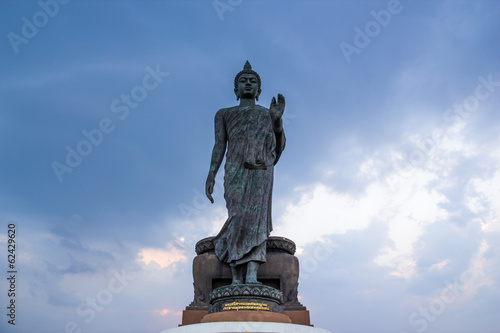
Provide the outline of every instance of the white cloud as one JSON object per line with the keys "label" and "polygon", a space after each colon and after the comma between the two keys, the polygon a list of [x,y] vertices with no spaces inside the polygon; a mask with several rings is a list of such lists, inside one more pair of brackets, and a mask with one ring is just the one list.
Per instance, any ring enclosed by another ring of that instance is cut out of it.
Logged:
{"label": "white cloud", "polygon": [[444,267],[448,265],[451,261],[451,259],[447,258],[449,259],[446,259],[433,265],[428,269],[432,271],[434,270],[439,271],[444,269]]}
{"label": "white cloud", "polygon": [[470,298],[475,294],[480,287],[485,286],[490,286],[494,283],[491,277],[486,274],[487,259],[486,259],[485,255],[489,248],[490,247],[486,241],[483,239],[478,250],[474,257],[472,259],[468,269],[461,275],[461,279],[464,285],[464,294]]}
{"label": "white cloud", "polygon": [[171,266],[175,267],[175,264],[179,262],[186,262],[187,258],[186,253],[187,251],[184,245],[184,238],[182,237],[174,243],[170,243],[166,245],[166,249],[150,248],[144,248],[140,249],[137,255],[138,257],[137,261],[145,263],[147,266],[156,264],[160,268],[165,268]]}
{"label": "white cloud", "polygon": [[469,180],[465,196],[465,204],[471,211],[477,215],[483,231],[490,232],[500,231],[500,157],[500,149],[497,149],[491,153],[492,159],[491,163],[495,170],[492,174],[481,177],[474,177]]}
{"label": "white cloud", "polygon": [[[338,191],[326,184],[320,183],[307,190],[303,189],[296,189],[300,200],[287,206],[283,215],[279,217],[276,229],[283,235],[292,239],[300,245],[316,241],[327,235],[341,234],[351,230],[362,230],[366,228],[374,221],[381,221],[388,226],[388,236],[393,242],[380,250],[380,254],[375,261],[380,265],[384,265],[407,272],[409,267],[413,267],[412,255],[414,243],[424,231],[426,225],[447,217],[446,211],[440,207],[441,203],[446,202],[446,197],[434,189],[429,189],[429,184],[438,178],[434,173],[423,170],[416,170],[411,177],[403,178],[394,173],[386,177],[367,184],[364,193],[360,195],[347,194]],[[381,170],[374,167],[375,163],[370,159],[360,165],[360,173],[367,174],[381,174]],[[387,168],[382,163],[378,168]],[[397,275],[409,275],[401,273]]]}
{"label": "white cloud", "polygon": [[[500,152],[497,148],[490,152],[495,143],[485,146],[479,146],[465,134],[472,135],[468,130],[468,121],[461,120],[442,127],[441,132],[446,133],[442,140],[435,142],[435,147],[419,165],[413,165],[410,174],[402,174],[393,168],[390,173],[392,159],[387,156],[407,156],[401,148],[388,146],[381,148],[358,165],[358,175],[366,180],[363,190],[360,194],[345,193],[337,189],[334,185],[322,181],[309,187],[296,188],[291,201],[277,219],[275,225],[276,233],[292,239],[301,247],[308,243],[317,241],[328,235],[342,234],[348,231],[366,229],[373,221],[381,222],[387,226],[387,236],[392,242],[380,248],[374,260],[378,265],[390,267],[393,275],[409,278],[416,273],[417,265],[414,253],[415,242],[425,233],[429,225],[438,221],[445,222],[456,215],[456,211],[450,211],[445,208],[450,201],[450,195],[461,195],[459,184],[464,180],[460,178],[459,169],[464,160],[470,163],[484,160],[485,155],[489,155],[496,159],[489,177],[472,176],[468,184],[465,199],[468,208],[477,215],[476,219],[481,223],[483,231],[499,231],[500,199]],[[409,142],[416,146],[425,139],[425,135],[415,133],[408,135]],[[435,264],[430,270],[441,270],[450,263],[452,259],[446,259]]]}

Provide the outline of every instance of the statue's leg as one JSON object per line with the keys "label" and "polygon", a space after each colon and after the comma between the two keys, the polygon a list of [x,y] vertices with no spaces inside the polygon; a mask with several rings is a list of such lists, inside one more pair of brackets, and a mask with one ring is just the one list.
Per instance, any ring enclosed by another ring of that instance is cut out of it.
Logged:
{"label": "statue's leg", "polygon": [[243,265],[240,265],[236,266],[231,266],[232,278],[232,284],[243,284]]}
{"label": "statue's leg", "polygon": [[249,284],[262,284],[258,281],[257,280],[257,274],[260,263],[261,262],[254,261],[250,261],[249,263],[248,261],[247,268],[246,283]]}

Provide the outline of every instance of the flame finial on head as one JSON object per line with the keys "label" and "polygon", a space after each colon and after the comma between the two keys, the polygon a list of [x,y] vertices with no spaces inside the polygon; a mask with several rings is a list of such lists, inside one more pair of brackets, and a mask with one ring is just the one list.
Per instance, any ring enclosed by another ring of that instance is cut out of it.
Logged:
{"label": "flame finial on head", "polygon": [[243,68],[243,70],[252,70],[252,67],[248,60],[247,60]]}

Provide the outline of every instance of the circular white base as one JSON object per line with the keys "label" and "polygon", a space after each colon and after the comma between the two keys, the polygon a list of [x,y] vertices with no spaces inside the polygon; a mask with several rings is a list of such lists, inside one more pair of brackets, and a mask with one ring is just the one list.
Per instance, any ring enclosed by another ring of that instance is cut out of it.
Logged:
{"label": "circular white base", "polygon": [[263,322],[216,322],[214,323],[207,323],[187,325],[162,331],[161,333],[332,333],[326,330],[303,325],[279,323]]}

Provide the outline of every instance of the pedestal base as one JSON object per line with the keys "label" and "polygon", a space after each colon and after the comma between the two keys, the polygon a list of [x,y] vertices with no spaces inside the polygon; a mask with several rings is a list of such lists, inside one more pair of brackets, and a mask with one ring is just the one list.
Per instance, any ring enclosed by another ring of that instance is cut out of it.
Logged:
{"label": "pedestal base", "polygon": [[203,317],[200,323],[221,322],[264,322],[287,323],[292,323],[290,317],[285,314],[276,313],[272,312],[256,311],[228,311],[224,312],[221,312],[209,314]]}
{"label": "pedestal base", "polygon": [[182,321],[180,326],[195,324],[201,323],[201,319],[202,320],[204,316],[208,314],[208,310],[184,310],[182,316]]}
{"label": "pedestal base", "polygon": [[[230,266],[220,261],[215,254],[215,248],[212,242],[213,237],[208,237],[201,240],[196,244],[196,256],[193,261],[194,296],[193,300],[183,311],[181,326],[201,323],[202,318],[209,313],[221,312],[254,310],[260,312],[266,311],[286,314],[290,319],[292,324],[312,326],[310,321],[309,310],[298,301],[298,288],[299,266],[298,258],[294,255],[296,247],[292,241],[283,237],[270,236],[266,242],[266,263],[260,265],[257,278],[264,286],[263,288],[241,285],[237,288],[231,288],[232,276]],[[219,293],[212,293],[217,289],[223,292]],[[239,295],[243,295],[244,300],[240,299]],[[279,291],[278,295],[273,289]]]}
{"label": "pedestal base", "polygon": [[300,310],[296,311],[284,311],[284,315],[285,313],[291,319],[291,323],[296,324],[309,326],[313,326],[310,322],[310,315],[308,310]]}
{"label": "pedestal base", "polygon": [[[181,326],[201,323],[204,316],[208,315],[208,310],[184,310],[183,313]],[[308,310],[298,310],[286,311],[285,309],[284,314],[290,318],[292,324],[304,325],[309,326],[314,326],[310,324],[310,315]]]}
{"label": "pedestal base", "polygon": [[279,313],[283,313],[282,299],[283,297],[282,293],[277,289],[261,284],[231,284],[233,285],[224,286],[214,289],[210,294],[210,301],[211,305],[209,309],[209,314],[214,313],[230,311],[253,310],[258,312],[265,311]]}
{"label": "pedestal base", "polygon": [[322,329],[308,326],[292,324],[280,323],[247,322],[219,322],[217,323],[206,323],[196,324],[169,329],[163,331],[160,333],[236,333],[244,332],[251,333],[266,333],[270,332],[277,333],[330,333],[332,332]]}

